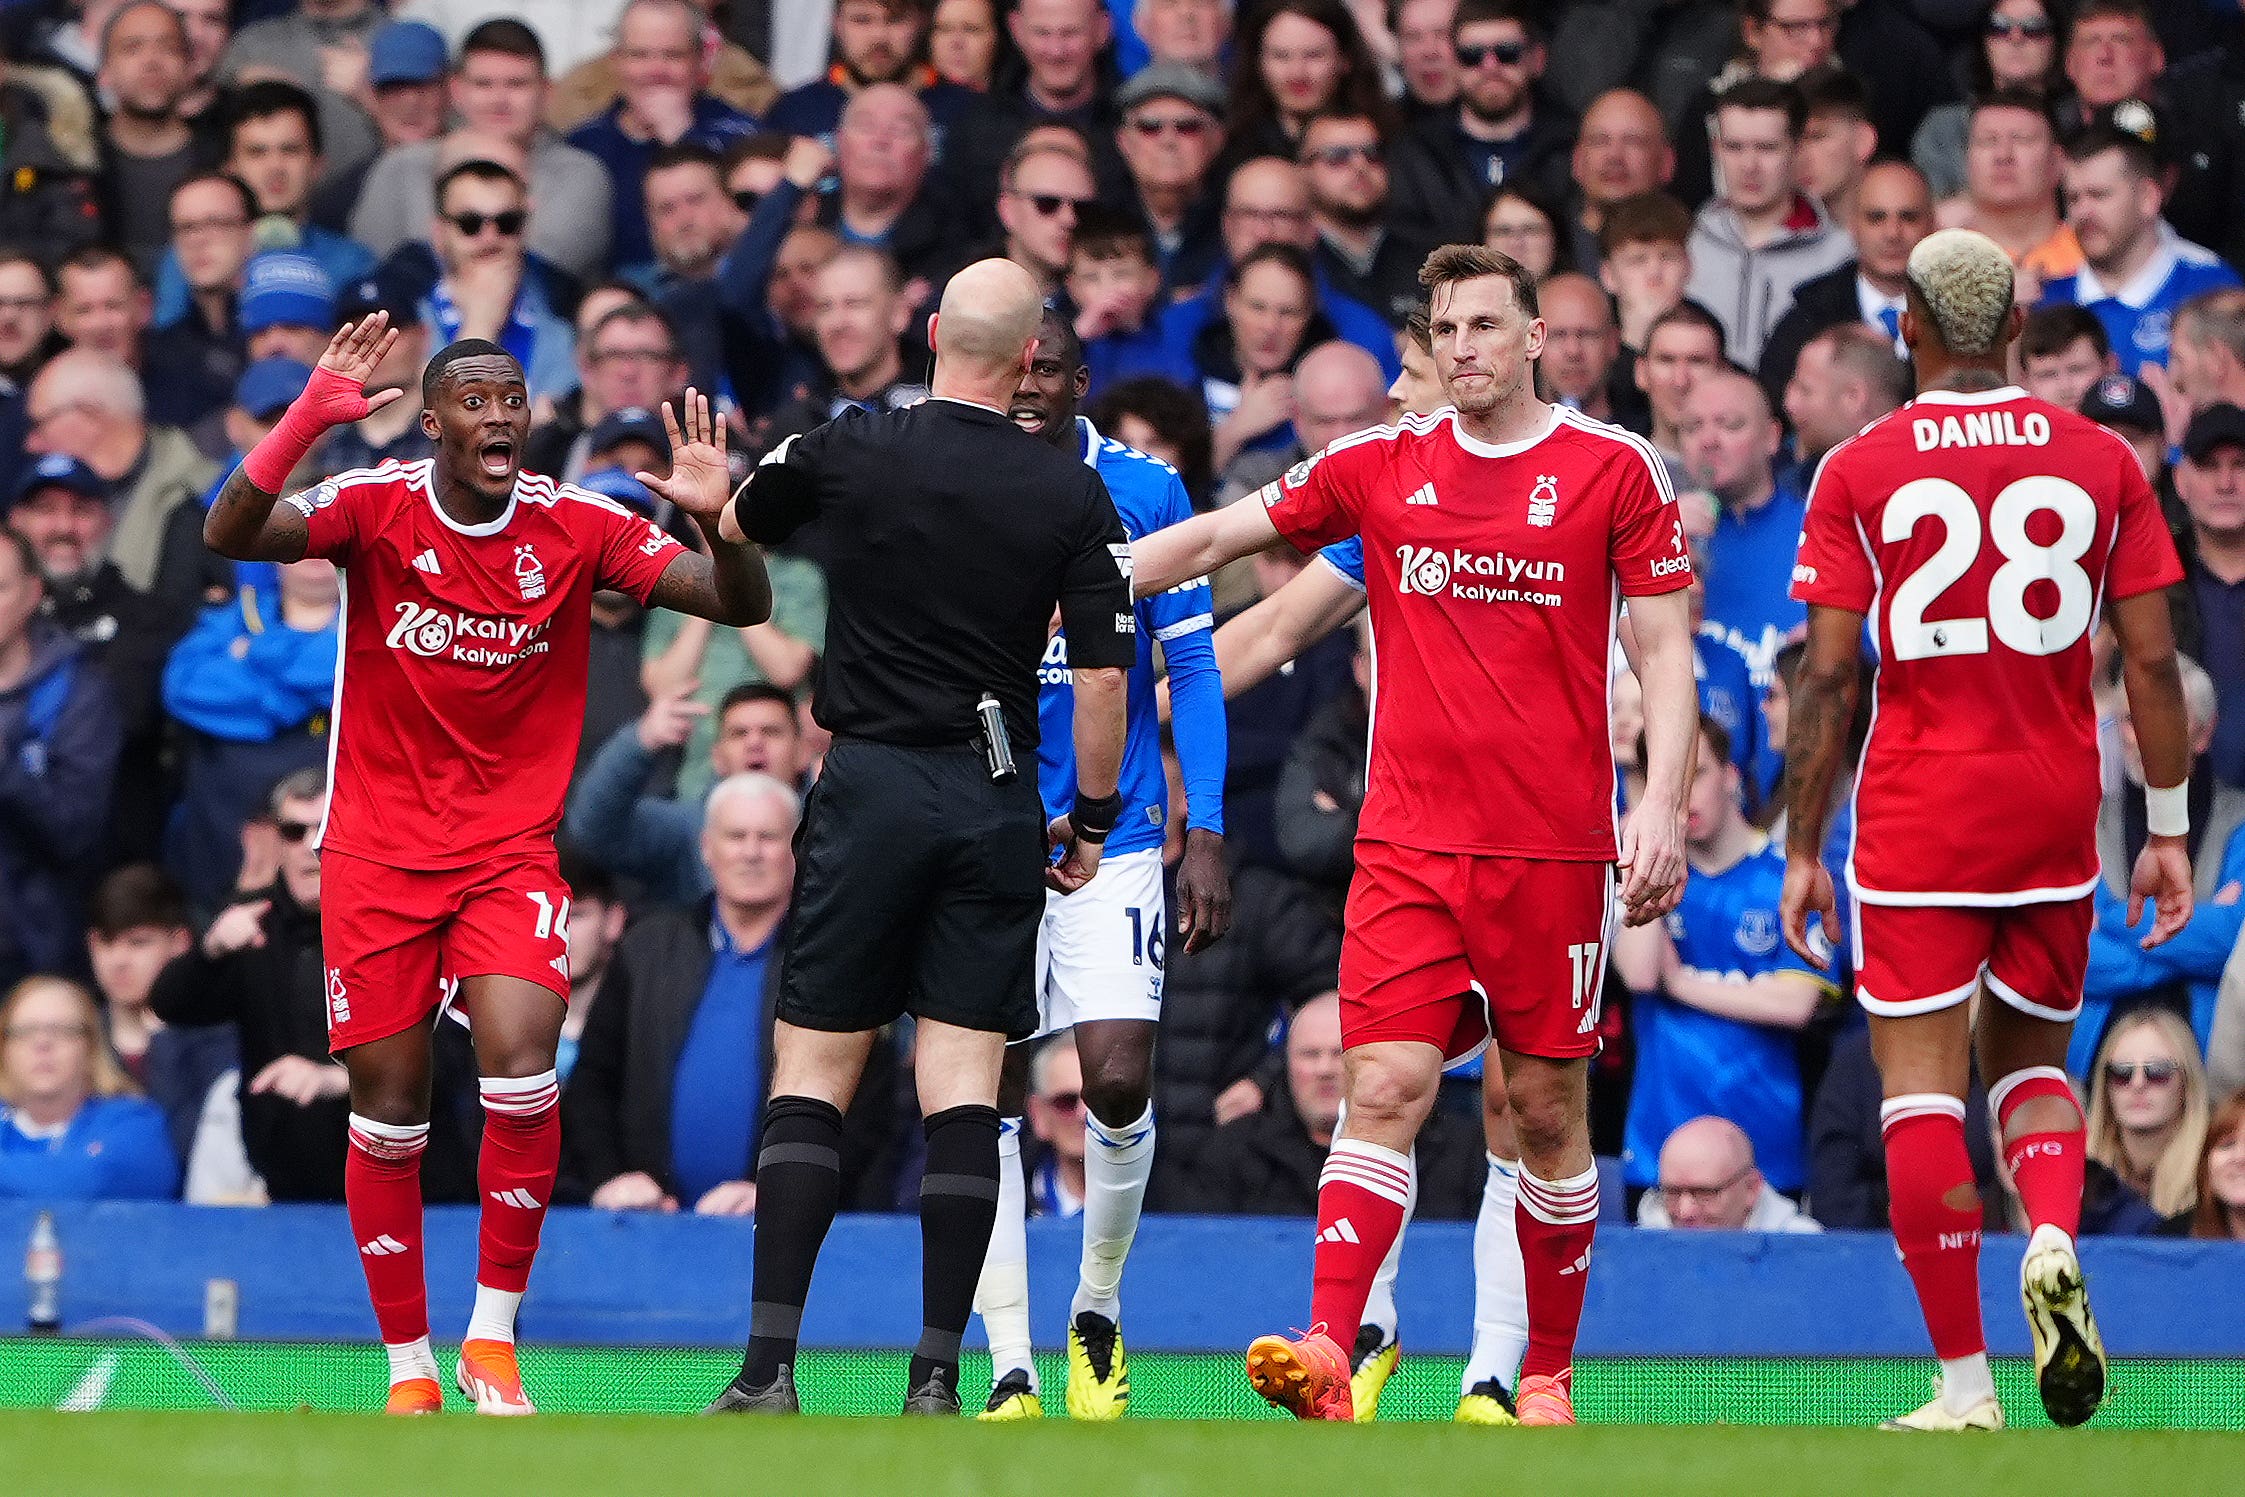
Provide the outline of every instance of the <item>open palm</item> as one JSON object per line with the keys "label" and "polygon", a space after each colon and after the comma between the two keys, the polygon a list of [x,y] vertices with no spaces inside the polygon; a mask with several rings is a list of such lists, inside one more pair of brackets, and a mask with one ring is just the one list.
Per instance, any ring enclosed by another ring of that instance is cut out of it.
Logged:
{"label": "open palm", "polygon": [[641,483],[705,525],[715,526],[734,487],[727,459],[725,424],[713,417],[707,397],[690,387],[683,398],[684,424],[682,430],[679,414],[668,401],[661,408],[671,447],[670,475],[661,479],[645,471],[635,475]]}

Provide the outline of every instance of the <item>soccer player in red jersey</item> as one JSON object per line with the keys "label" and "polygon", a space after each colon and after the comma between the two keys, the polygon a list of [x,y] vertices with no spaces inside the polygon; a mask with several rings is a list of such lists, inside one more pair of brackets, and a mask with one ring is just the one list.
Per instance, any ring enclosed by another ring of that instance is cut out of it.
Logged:
{"label": "soccer player in red jersey", "polygon": [[2008,256],[1987,237],[1958,229],[1929,236],[1909,256],[1902,334],[1915,356],[1919,397],[1831,451],[1814,479],[1792,592],[1810,607],[1807,651],[1791,701],[1787,872],[1781,908],[1788,941],[1812,961],[1808,916],[1837,938],[1833,882],[1820,861],[1840,758],[1855,710],[1860,644],[1868,617],[1877,654],[1872,722],[1853,790],[1854,836],[1848,863],[1859,984],[1883,1084],[1882,1113],[1893,1229],[1942,1366],[1940,1397],[1884,1427],[1926,1431],[2002,1428],[1986,1355],[1977,1278],[1983,1211],[1966,1153],[1965,1104],[1974,1039],[2000,1143],[2033,1227],[2021,1278],[2043,1406],[2058,1425],[2083,1423],[2104,1397],[2105,1361],[2074,1246],[2084,1173],[2084,1119],[2062,1065],[2083,992],[2096,879],[2100,772],[2091,641],[2101,610],[2116,632],[2148,786],[2150,838],[2132,874],[2130,924],[2156,904],[2145,947],[2168,940],[2190,918],[2186,722],[2164,589],[2183,575],[2157,503],[2126,441],[2009,383],[2006,353],[2021,329]]}
{"label": "soccer player in red jersey", "polygon": [[[1134,588],[1146,594],[1284,539],[1306,549],[1361,533],[1375,658],[1370,759],[1340,968],[1348,1113],[1321,1177],[1311,1333],[1259,1339],[1248,1351],[1249,1378],[1265,1397],[1303,1418],[1350,1419],[1349,1358],[1371,1281],[1397,1232],[1412,1185],[1411,1145],[1430,1107],[1443,1063],[1498,1042],[1522,1153],[1517,1225],[1526,1271],[1529,1336],[1516,1402],[1523,1424],[1572,1423],[1571,1366],[1598,1206],[1585,1103],[1618,860],[1626,918],[1639,924],[1672,910],[1683,888],[1682,809],[1698,717],[1685,589],[1692,571],[1661,463],[1642,439],[1535,399],[1530,367],[1544,339],[1532,278],[1506,255],[1474,246],[1445,246],[1425,264],[1436,365],[1455,407],[1340,440],[1259,496],[1157,533],[1134,545]],[[1646,691],[1649,787],[1617,839],[1607,697],[1609,662],[1621,596],[1627,595]]]}
{"label": "soccer player in red jersey", "polygon": [[336,333],[301,397],[227,481],[205,521],[205,542],[234,560],[332,559],[344,572],[342,645],[330,739],[332,801],[320,835],[329,1038],[351,1078],[345,1199],[390,1365],[390,1413],[435,1413],[443,1399],[428,1338],[419,1164],[428,1133],[432,1027],[449,1007],[470,1018],[486,1118],[477,1180],[482,1214],[476,1296],[455,1379],[483,1414],[531,1414],[515,1358],[514,1325],[554,1181],[559,1149],[555,1053],[568,993],[568,894],[552,847],[585,711],[591,594],[602,587],[733,626],[768,617],[769,583],[754,547],[723,543],[691,473],[724,466],[723,431],[689,390],[684,433],[666,405],[674,453],[670,479],[641,478],[694,516],[710,546],[705,556],[605,498],[518,469],[531,418],[522,367],[497,344],[467,339],[439,351],[424,372],[422,428],[437,446],[433,458],[344,473],[277,503],[292,471],[327,428],[358,420],[401,395],[362,388],[398,336],[379,312]]}

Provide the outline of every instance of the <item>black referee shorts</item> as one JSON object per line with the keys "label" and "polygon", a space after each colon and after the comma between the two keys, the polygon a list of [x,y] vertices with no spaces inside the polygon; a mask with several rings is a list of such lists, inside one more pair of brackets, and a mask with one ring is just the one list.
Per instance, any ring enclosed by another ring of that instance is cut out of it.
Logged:
{"label": "black referee shorts", "polygon": [[855,739],[837,739],[810,794],[796,838],[797,871],[777,1009],[778,1018],[799,1027],[838,1032],[873,1031],[908,1012],[922,1018],[1022,1039],[1039,1024],[1033,979],[1036,944],[1045,904],[1045,819],[1031,761],[1013,784],[993,785],[977,748],[908,748]]}

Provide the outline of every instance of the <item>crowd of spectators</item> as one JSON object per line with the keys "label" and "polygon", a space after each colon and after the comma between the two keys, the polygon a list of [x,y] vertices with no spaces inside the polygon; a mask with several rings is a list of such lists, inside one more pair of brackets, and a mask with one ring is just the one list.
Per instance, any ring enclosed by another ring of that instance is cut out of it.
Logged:
{"label": "crowd of spectators", "polygon": [[[1806,495],[1821,455],[1907,398],[1903,262],[1935,226],[1979,228],[2017,261],[2022,384],[2127,436],[2167,504],[2189,576],[2173,593],[2197,760],[2191,788],[2199,915],[2181,940],[2145,953],[2126,922],[2126,871],[2147,834],[2125,699],[2103,693],[2108,788],[2087,1003],[2071,1060],[2090,1120],[2092,1230],[2245,1234],[2245,233],[2245,17],[2234,0],[1396,0],[745,0],[741,0],[17,0],[0,22],[0,1195],[338,1200],[346,1083],[326,1052],[317,852],[342,590],[326,562],[234,568],[203,549],[199,522],[215,486],[295,396],[336,324],[379,309],[404,333],[372,387],[411,390],[428,355],[459,336],[495,338],[524,364],[537,411],[528,464],[677,524],[632,475],[669,461],[659,406],[691,383],[717,395],[742,465],[840,412],[923,398],[926,312],[965,262],[1002,254],[1032,273],[1083,340],[1097,427],[1175,465],[1198,507],[1235,502],[1325,443],[1389,416],[1427,250],[1465,239],[1509,252],[1540,280],[1546,396],[1649,437],[1674,480],[1697,565],[1702,749],[1690,801],[1691,892],[1673,917],[1617,940],[1593,1085],[1598,1147],[1626,1187],[1612,1208],[1648,1228],[1795,1231],[1885,1224],[1877,1082],[1843,947],[1826,970],[1791,957],[1775,924],[1787,695],[1803,613],[1787,590]],[[809,708],[827,628],[823,548],[814,532],[772,555],[771,621],[733,630],[598,599],[579,773],[562,831],[572,890],[564,1195],[609,1209],[748,1213],[794,826],[825,747]],[[1168,942],[1154,1209],[1307,1214],[1341,1097],[1335,960],[1363,774],[1367,664],[1346,630],[1230,704],[1229,836],[1237,929],[1202,953]],[[845,1200],[866,1211],[906,1205],[908,1028],[888,1036],[849,1120]],[[1083,1079],[1065,1043],[1034,1058],[1030,1199],[1062,1216],[1082,1205]],[[1420,1143],[1422,1215],[1471,1216],[1481,1190],[1478,1086],[1464,1076]],[[440,1025],[429,1198],[473,1193],[473,1055]],[[297,480],[430,453],[413,401],[334,432]],[[1226,614],[1278,588],[1301,560],[1275,553],[1217,579]],[[1626,779],[1640,752],[1635,684],[1617,661],[1613,742]],[[1994,1150],[1973,1140],[1992,1223],[2009,1212]]]}

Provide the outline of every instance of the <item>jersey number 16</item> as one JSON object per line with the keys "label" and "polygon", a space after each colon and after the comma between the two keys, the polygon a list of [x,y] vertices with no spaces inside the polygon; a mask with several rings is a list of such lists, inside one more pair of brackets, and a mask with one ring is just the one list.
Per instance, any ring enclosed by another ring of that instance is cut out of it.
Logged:
{"label": "jersey number 16", "polygon": [[[1979,509],[1964,488],[1944,478],[1919,478],[1902,485],[1887,502],[1882,517],[1882,540],[1889,544],[1907,540],[1923,518],[1939,519],[1946,531],[1940,546],[1922,565],[1893,588],[1888,625],[1896,660],[1988,653],[1991,628],[1997,641],[2022,654],[2044,657],[2064,650],[2082,639],[2092,624],[2094,588],[2080,562],[2095,538],[2096,502],[2074,482],[2047,474],[2016,479],[1999,493],[1990,509],[1985,532],[2005,561],[1989,580],[1985,615],[1926,620],[1926,610],[1970,571],[1981,550],[1983,530]],[[2037,617],[2025,606],[2028,587],[2045,580],[2057,588],[2057,608],[2048,618]],[[2027,535],[2028,519],[2039,511],[2057,515],[2061,532],[2046,545]]]}

